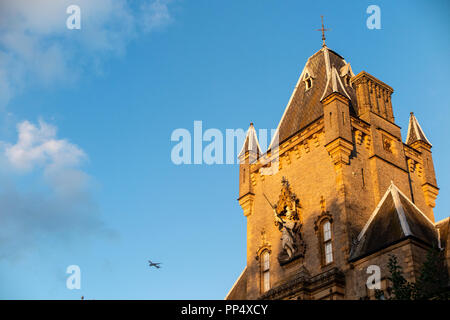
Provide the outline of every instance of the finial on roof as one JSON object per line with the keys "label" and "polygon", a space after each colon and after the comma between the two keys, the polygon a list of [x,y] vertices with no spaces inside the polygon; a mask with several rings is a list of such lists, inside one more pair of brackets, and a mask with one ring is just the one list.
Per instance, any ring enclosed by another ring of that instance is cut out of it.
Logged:
{"label": "finial on roof", "polygon": [[321,29],[317,29],[317,31],[321,31],[322,33],[322,38],[323,44],[322,42],[322,47],[326,47],[325,39],[326,41],[325,35],[325,31],[329,31],[332,29],[325,29],[324,27],[323,18],[323,14],[321,17],[322,25]]}

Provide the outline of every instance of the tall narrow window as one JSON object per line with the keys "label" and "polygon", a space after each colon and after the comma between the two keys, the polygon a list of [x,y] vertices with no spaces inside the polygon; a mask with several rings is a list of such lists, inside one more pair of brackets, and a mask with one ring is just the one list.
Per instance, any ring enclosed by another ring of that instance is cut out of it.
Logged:
{"label": "tall narrow window", "polygon": [[364,171],[364,170],[365,169],[361,168],[362,183],[363,189],[365,186]]}
{"label": "tall narrow window", "polygon": [[270,255],[268,251],[265,251],[262,255],[262,287],[264,293],[270,289],[270,263],[269,261]]}
{"label": "tall narrow window", "polygon": [[325,264],[329,264],[329,263],[333,262],[332,238],[331,231],[331,225],[330,221],[325,221],[323,224],[323,238],[324,254],[324,258]]}
{"label": "tall narrow window", "polygon": [[310,74],[306,73],[304,77],[305,86],[305,90],[309,90],[312,87],[313,83],[313,79]]}

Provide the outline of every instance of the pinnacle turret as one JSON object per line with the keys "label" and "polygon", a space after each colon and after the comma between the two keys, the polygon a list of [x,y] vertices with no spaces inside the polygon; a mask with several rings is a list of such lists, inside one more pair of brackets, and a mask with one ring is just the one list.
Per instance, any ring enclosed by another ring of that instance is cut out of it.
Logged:
{"label": "pinnacle turret", "polygon": [[421,141],[426,143],[432,146],[432,145],[426,137],[413,112],[411,112],[409,122],[408,131],[406,139],[406,144],[410,145],[414,143],[414,142]]}
{"label": "pinnacle turret", "polygon": [[250,125],[246,135],[243,146],[238,156],[240,158],[245,155],[246,152],[253,153],[257,157],[262,154],[260,146],[257,137],[256,131],[253,125],[253,123],[250,123]]}

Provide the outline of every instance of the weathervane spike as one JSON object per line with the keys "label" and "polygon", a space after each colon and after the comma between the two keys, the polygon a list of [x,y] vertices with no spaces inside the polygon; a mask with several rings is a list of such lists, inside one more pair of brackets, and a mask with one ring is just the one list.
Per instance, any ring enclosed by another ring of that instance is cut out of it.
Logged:
{"label": "weathervane spike", "polygon": [[324,28],[323,15],[321,15],[321,19],[322,25],[321,29],[317,29],[317,31],[321,31],[322,33],[322,42],[323,40],[322,46],[325,47],[326,45],[325,41],[326,39],[325,35],[325,31],[329,31],[332,29],[326,29]]}

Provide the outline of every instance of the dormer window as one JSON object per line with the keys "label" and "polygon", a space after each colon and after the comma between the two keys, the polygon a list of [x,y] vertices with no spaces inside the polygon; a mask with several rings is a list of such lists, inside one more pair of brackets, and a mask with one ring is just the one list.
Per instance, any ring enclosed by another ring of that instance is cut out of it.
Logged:
{"label": "dormer window", "polygon": [[348,74],[344,76],[344,82],[345,86],[351,86],[350,80],[350,76]]}
{"label": "dormer window", "polygon": [[313,83],[313,79],[307,72],[304,78],[305,86],[305,90],[309,90],[312,87]]}
{"label": "dormer window", "polygon": [[348,87],[352,87],[351,81],[350,81],[354,74],[349,63],[346,63],[340,70],[340,77],[342,78],[343,82],[344,85]]}

